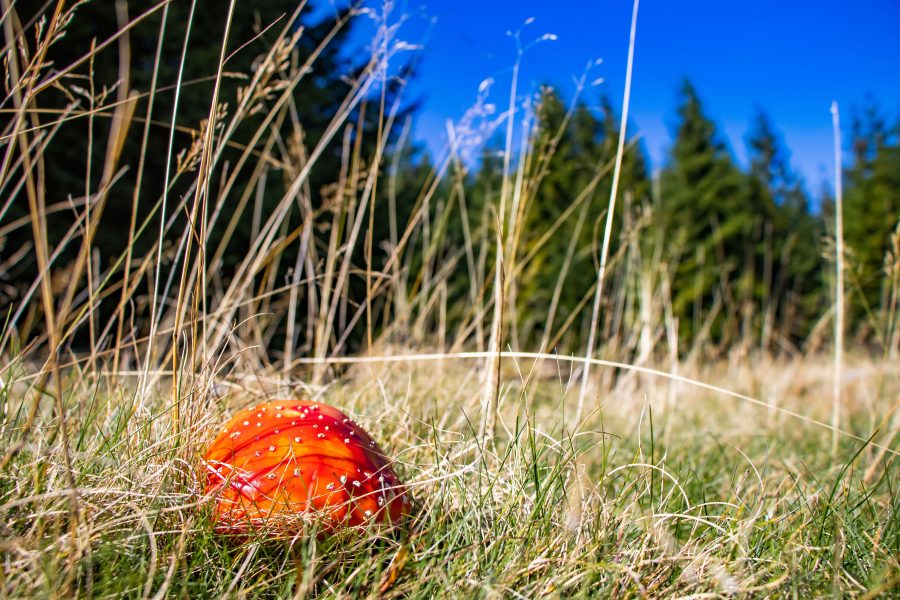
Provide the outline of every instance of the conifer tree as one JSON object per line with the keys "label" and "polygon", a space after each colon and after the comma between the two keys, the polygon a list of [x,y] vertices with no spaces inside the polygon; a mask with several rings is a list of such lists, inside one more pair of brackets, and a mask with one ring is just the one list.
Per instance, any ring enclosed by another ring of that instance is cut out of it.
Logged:
{"label": "conifer tree", "polygon": [[736,341],[740,333],[739,308],[735,294],[735,283],[745,261],[746,243],[754,224],[754,216],[748,202],[747,179],[734,163],[713,122],[707,117],[694,87],[685,80],[680,92],[679,116],[670,161],[661,174],[661,224],[669,244],[668,261],[674,268],[672,286],[674,315],[678,318],[682,349],[697,341],[727,344]]}
{"label": "conifer tree", "polygon": [[[619,123],[611,103],[607,97],[600,98],[601,116],[580,102],[569,115],[560,95],[548,89],[544,94],[538,113],[538,126],[535,141],[539,167],[533,196],[528,207],[525,223],[525,238],[520,252],[534,255],[522,275],[518,294],[520,323],[526,335],[533,333],[530,344],[546,344],[555,339],[564,323],[568,323],[568,334],[563,336],[566,347],[579,347],[584,318],[590,316],[584,311],[585,301],[596,281],[596,256],[601,240],[596,239],[607,208],[612,175],[611,167],[617,147]],[[643,199],[649,189],[644,160],[640,148],[632,147],[624,154],[619,192]],[[611,248],[613,253],[619,244],[620,219],[617,215]],[[557,222],[560,227],[548,238],[545,233]],[[543,244],[537,252],[532,252],[538,242]]]}
{"label": "conifer tree", "polygon": [[[40,109],[61,109],[72,103],[79,117],[64,121],[43,156],[53,175],[46,178],[47,203],[52,205],[98,192],[115,91],[120,86],[139,94],[132,123],[119,160],[120,175],[108,193],[108,201],[92,244],[101,271],[108,269],[125,251],[139,164],[143,171],[135,220],[140,225],[169,185],[169,198],[185,197],[197,173],[166,179],[167,163],[176,164],[178,153],[189,147],[209,114],[225,31],[227,10],[198,2],[191,18],[191,2],[172,2],[140,20],[126,33],[130,51],[127,82],[122,80],[119,47],[114,43],[99,51],[35,100]],[[207,245],[211,255],[227,234],[229,242],[221,257],[222,269],[215,274],[226,281],[245,256],[260,223],[268,217],[317,144],[367,62],[346,51],[355,20],[346,11],[316,19],[308,5],[286,31],[300,34],[268,76],[269,84],[231,136],[211,178],[215,185],[235,177],[217,222],[208,232]],[[217,97],[226,123],[236,111],[242,89],[260,68],[262,56],[269,52],[299,5],[288,0],[237,2],[228,32],[226,62]],[[64,36],[51,46],[46,59],[60,70],[91,51],[91,45],[114,37],[123,24],[110,2],[95,0],[77,4]],[[285,231],[296,230],[311,211],[334,210],[333,191],[341,173],[343,147],[340,133],[322,151],[283,223]],[[238,160],[272,110],[285,82],[312,56],[316,57],[293,92],[293,99],[268,126],[278,132],[267,158],[260,155],[268,134],[264,134],[247,163]],[[349,117],[351,148],[359,137],[359,165],[369,166],[375,153],[380,102],[374,101]],[[32,252],[4,275],[5,300],[13,303],[38,273]],[[370,245],[361,238],[352,255],[356,264],[363,264],[365,246],[373,248],[372,266],[377,270],[386,258],[387,219],[376,220]],[[144,123],[164,11],[168,11],[160,49],[159,71],[145,154],[141,160]],[[58,211],[48,216],[49,243],[53,247],[72,226],[73,211]],[[16,2],[19,19],[26,24],[47,8],[47,2]],[[29,243],[31,231],[23,227],[12,232],[0,254]],[[145,256],[156,240],[153,232],[134,239],[133,256]],[[187,216],[172,201],[164,218],[175,220],[174,232],[184,231]],[[145,0],[129,2],[127,19],[134,19],[160,3]],[[401,78],[410,75],[402,67],[397,78],[388,78],[385,100],[390,110]],[[176,86],[179,90],[173,157],[167,153]],[[355,302],[367,291],[356,275],[348,283]],[[77,238],[62,254],[55,264],[64,268],[78,248]],[[382,161],[418,168],[415,152],[394,162],[388,154]],[[397,195],[399,219],[409,214],[409,193]],[[266,172],[258,189],[247,189],[257,166]],[[27,209],[24,202],[14,203],[8,217],[21,218]],[[282,280],[295,262],[281,261],[274,276]],[[110,295],[98,312],[107,316],[119,297]],[[412,107],[406,105],[395,117],[401,124]],[[379,211],[385,205],[383,185],[379,187]],[[186,37],[187,44],[180,87],[179,74]],[[85,117],[90,107],[97,111],[93,120]],[[296,240],[295,247],[315,248]],[[244,215],[230,224],[232,214]],[[85,96],[93,88],[94,100]],[[94,139],[89,157],[89,138]]]}
{"label": "conifer tree", "polygon": [[[191,144],[190,130],[197,130],[208,116],[228,11],[212,9],[198,2],[191,24],[177,111],[176,152]],[[174,88],[177,81],[190,12],[191,2],[173,2],[168,5],[153,116],[143,170],[140,217],[144,217],[161,193],[165,183],[169,123],[175,102]],[[228,47],[232,49],[219,94],[219,101],[234,113],[238,88],[247,84],[244,74],[253,72],[253,61],[270,46],[297,4],[284,0],[266,0],[262,2],[237,3],[229,32]],[[297,116],[303,128],[303,144],[313,148],[349,86],[343,78],[352,76],[356,67],[340,53],[351,28],[343,27],[321,53],[297,90]],[[45,161],[53,167],[53,177],[47,179],[48,204],[82,196],[86,190],[88,119],[84,117],[65,122],[45,152]],[[86,92],[91,88],[109,104],[115,100],[115,89],[121,85],[118,47],[114,43],[74,70],[64,84],[48,90],[37,99],[41,108],[62,108],[74,101],[82,112],[89,107],[88,100],[74,91],[73,80]],[[59,70],[89,52],[92,45],[113,37],[120,24],[111,3],[92,0],[78,6],[64,36],[50,48],[47,58]],[[144,116],[164,10],[158,9],[129,30],[129,89],[142,93],[134,114]],[[119,163],[127,168],[112,189],[105,214],[110,223],[128,224],[142,138],[142,121],[129,130]],[[295,27],[306,26],[296,45],[301,62],[319,47],[334,25],[333,17],[311,23],[306,9]],[[92,167],[88,189],[97,191],[110,121],[108,108],[93,120]],[[310,188],[315,194],[338,172],[340,147],[338,142],[321,159],[322,167],[311,174]],[[107,260],[123,249],[120,227],[100,227],[94,245]],[[244,121],[234,141],[248,141],[269,108],[264,98],[256,109],[255,117]],[[23,23],[38,15],[38,10],[46,7],[46,2],[23,2],[16,5]],[[53,245],[71,225],[59,214],[48,221]],[[159,3],[144,1],[128,3],[130,18],[134,18]],[[270,177],[265,202],[274,202],[280,193],[277,176]],[[238,237],[249,237],[249,218],[238,227]],[[145,252],[152,240],[137,239],[136,253]],[[185,185],[176,184],[170,193],[175,197],[185,192]],[[225,161],[234,159],[238,152],[227,147]],[[285,138],[293,137],[286,124]]]}
{"label": "conifer tree", "polygon": [[854,116],[851,127],[851,144],[853,163],[846,171],[845,203],[844,207],[845,241],[850,253],[848,283],[853,289],[849,305],[861,329],[858,333],[864,336],[873,329],[881,335],[889,307],[890,284],[885,269],[892,243],[892,236],[900,220],[900,120],[891,125],[873,103]]}
{"label": "conifer tree", "polygon": [[753,244],[755,249],[753,260],[757,283],[753,295],[758,311],[757,331],[762,349],[772,350],[780,346],[796,347],[807,336],[814,321],[824,307],[821,276],[823,266],[819,241],[822,234],[821,220],[810,213],[809,202],[802,182],[791,167],[789,154],[768,116],[760,110],[756,115],[747,142],[750,157],[749,192],[752,207],[759,216],[759,227],[755,228]]}

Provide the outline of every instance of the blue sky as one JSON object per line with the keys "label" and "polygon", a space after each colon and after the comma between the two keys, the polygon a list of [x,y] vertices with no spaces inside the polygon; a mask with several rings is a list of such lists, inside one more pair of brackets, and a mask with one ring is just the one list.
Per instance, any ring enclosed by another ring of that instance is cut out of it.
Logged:
{"label": "blue sky", "polygon": [[[792,163],[806,179],[807,188],[816,194],[831,178],[833,164],[830,101],[838,100],[845,124],[849,124],[852,107],[860,107],[872,96],[890,116],[900,115],[900,0],[857,0],[853,2],[772,1],[738,2],[643,0],[640,6],[632,92],[631,133],[640,132],[655,168],[661,165],[674,126],[677,88],[685,76],[697,87],[709,116],[714,119],[739,162],[746,158],[744,141],[751,118],[757,108],[764,108],[778,127],[792,153]],[[406,41],[425,45],[417,77],[410,86],[411,97],[422,100],[422,109],[417,121],[417,137],[436,152],[446,141],[446,120],[458,120],[475,99],[480,81],[494,78],[492,101],[503,107],[516,55],[515,44],[505,32],[519,30],[525,42],[549,32],[558,39],[533,46],[523,57],[521,79],[523,93],[534,92],[541,83],[552,83],[570,97],[588,62],[600,58],[604,61],[589,72],[589,81],[603,77],[603,84],[587,88],[581,98],[593,106],[602,91],[610,95],[617,106],[621,105],[632,3],[628,0],[590,1],[409,0],[395,3],[394,15],[407,14],[398,37]]]}

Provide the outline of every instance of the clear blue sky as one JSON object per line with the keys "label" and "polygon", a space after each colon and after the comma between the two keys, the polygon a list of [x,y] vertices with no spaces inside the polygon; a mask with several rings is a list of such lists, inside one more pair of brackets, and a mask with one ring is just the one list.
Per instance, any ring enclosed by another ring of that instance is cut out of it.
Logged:
{"label": "clear blue sky", "polygon": [[[900,0],[812,1],[700,2],[693,0],[642,0],[639,15],[632,95],[632,133],[640,132],[655,168],[661,165],[675,121],[676,90],[685,76],[696,85],[709,115],[714,119],[739,162],[745,160],[744,138],[756,107],[764,109],[779,128],[810,191],[816,194],[832,176],[833,164],[830,103],[837,99],[846,125],[853,107],[861,107],[870,94],[891,117],[900,114]],[[394,14],[407,15],[398,37],[408,42],[425,44],[419,72],[409,91],[423,102],[417,125],[417,137],[436,152],[446,140],[446,119],[457,120],[474,101],[480,82],[489,77],[496,81],[491,100],[504,107],[516,51],[507,30],[520,30],[524,42],[548,33],[556,34],[556,41],[537,44],[523,58],[521,79],[523,93],[532,92],[542,83],[551,82],[570,97],[576,79],[592,59],[603,58],[602,64],[592,69],[588,79],[604,78],[602,85],[587,88],[582,98],[593,106],[601,92],[609,93],[616,105],[621,105],[632,2],[628,0],[520,0],[410,0],[396,2]]]}

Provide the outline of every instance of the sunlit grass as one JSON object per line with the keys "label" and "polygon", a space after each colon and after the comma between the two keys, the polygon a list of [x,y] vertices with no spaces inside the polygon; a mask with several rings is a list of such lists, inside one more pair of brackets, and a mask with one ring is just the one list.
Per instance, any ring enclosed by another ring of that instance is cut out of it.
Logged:
{"label": "sunlit grass", "polygon": [[[514,596],[751,594],[804,597],[887,592],[897,585],[900,536],[897,455],[854,440],[842,440],[838,462],[831,461],[828,432],[741,402],[684,386],[670,398],[668,382],[623,378],[600,394],[602,407],[574,432],[566,426],[566,411],[573,411],[577,396],[570,382],[545,375],[523,386],[510,364],[505,370],[498,438],[482,448],[472,417],[479,409],[478,381],[464,365],[448,360],[437,371],[419,366],[360,366],[342,383],[313,391],[314,397],[345,408],[385,446],[415,498],[414,518],[404,530],[322,538],[305,531],[292,540],[232,539],[215,532],[202,491],[204,471],[198,457],[230,410],[259,399],[294,395],[291,382],[274,377],[234,376],[215,384],[220,392],[192,396],[191,424],[175,442],[166,379],[140,404],[130,380],[69,376],[65,400],[78,498],[67,493],[55,419],[48,407],[39,412],[33,436],[0,477],[4,518],[4,590],[11,596],[51,595],[60,590],[91,592],[96,596],[169,594],[199,596],[230,594],[416,597],[490,595]],[[826,415],[830,401],[824,363],[731,369],[731,387],[748,393],[778,381],[772,393],[784,394],[786,407]],[[875,415],[865,396],[882,388],[887,396],[900,390],[899,374],[862,364],[848,419],[864,432]],[[4,437],[16,440],[25,406],[8,394],[25,386],[13,379],[6,388]],[[72,531],[73,505],[80,513]]]}

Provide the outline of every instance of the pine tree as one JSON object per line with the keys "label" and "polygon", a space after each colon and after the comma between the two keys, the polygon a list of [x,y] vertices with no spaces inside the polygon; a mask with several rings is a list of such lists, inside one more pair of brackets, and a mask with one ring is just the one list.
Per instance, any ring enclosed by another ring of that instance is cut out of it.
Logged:
{"label": "pine tree", "polygon": [[759,217],[759,227],[755,228],[753,243],[754,251],[753,261],[757,284],[753,292],[753,300],[758,310],[756,325],[762,349],[771,350],[778,346],[797,347],[808,334],[814,322],[824,307],[821,276],[823,267],[819,243],[822,233],[822,220],[809,213],[809,202],[801,180],[791,168],[789,154],[768,116],[760,110],[756,116],[747,141],[750,155],[749,194],[751,205]]}
{"label": "pine tree", "polygon": [[900,219],[900,119],[891,126],[875,104],[871,104],[853,116],[851,128],[851,143],[853,163],[846,171],[845,203],[844,207],[845,241],[849,251],[849,270],[848,282],[853,291],[850,301],[851,312],[861,329],[857,332],[864,337],[874,329],[879,334],[883,333],[888,309],[890,288],[885,272],[885,264],[891,244],[891,237]]}
{"label": "pine tree", "polygon": [[449,193],[450,210],[446,230],[445,260],[457,260],[456,267],[448,282],[448,322],[454,326],[474,324],[476,342],[482,350],[486,332],[490,325],[490,311],[483,311],[484,303],[488,301],[490,270],[494,262],[496,247],[497,212],[502,185],[503,163],[503,143],[495,138],[487,141],[482,148],[477,164],[470,170],[462,163],[454,165],[450,176],[452,187]]}
{"label": "pine tree", "polygon": [[[159,68],[158,91],[154,99],[154,120],[144,161],[139,220],[146,216],[165,186],[169,128],[161,124],[170,121],[175,97],[173,90],[177,78],[190,9],[190,2],[169,3],[167,23]],[[193,18],[178,107],[178,126],[196,130],[208,116],[226,18],[225,10],[210,10],[199,2]],[[310,148],[318,141],[329,118],[349,87],[341,78],[352,74],[355,67],[339,52],[350,30],[346,27],[315,61],[312,71],[297,90],[298,116],[305,132],[304,143]],[[88,120],[85,116],[65,122],[44,154],[46,164],[52,166],[53,176],[46,178],[48,205],[84,195],[86,185]],[[274,41],[278,26],[261,35],[262,29],[292,14],[296,4],[286,0],[271,0],[236,4],[227,46],[234,51],[246,43],[250,45],[228,57],[227,73],[251,73],[254,59]],[[104,218],[118,227],[100,227],[94,245],[106,261],[123,250],[122,224],[129,223],[142,134],[142,121],[131,127],[119,163],[127,168],[111,190]],[[78,6],[63,38],[51,47],[47,58],[59,70],[90,51],[92,41],[99,43],[113,36],[120,25],[110,3],[95,1]],[[129,67],[130,89],[145,94],[149,92],[162,14],[160,8],[128,32],[131,55]],[[74,70],[68,81],[88,90],[90,74],[97,94],[107,89],[106,105],[114,101],[116,87],[125,84],[119,80],[119,54],[114,43]],[[94,147],[89,191],[97,192],[110,119],[96,117],[93,126]],[[312,24],[303,16],[307,26],[298,43],[299,60],[306,60],[334,26],[331,18]],[[60,86],[42,93],[38,99],[41,108],[62,108],[75,100],[84,111],[88,102],[71,87]],[[339,164],[339,147],[322,157],[323,168],[312,174],[310,188],[316,191],[331,179]],[[238,88],[247,84],[243,77],[226,74],[221,83],[220,100],[234,110]],[[254,118],[247,119],[233,141],[248,141],[265,114],[265,101]],[[53,245],[71,225],[67,212],[48,219]],[[28,22],[46,2],[19,2],[16,7],[23,22]],[[149,1],[128,3],[132,19],[159,3]],[[176,130],[176,152],[191,144],[191,134]],[[15,278],[30,279],[34,274],[34,264],[22,264]],[[134,114],[138,117],[145,115],[147,96],[140,98]],[[152,239],[138,239],[136,254],[146,251]],[[249,218],[239,226],[238,237],[248,237]],[[175,197],[187,191],[185,185],[177,185],[170,193]],[[239,151],[228,147],[224,161],[233,160]],[[265,199],[271,203],[279,191],[274,184]]]}
{"label": "pine tree", "polygon": [[[227,233],[228,241],[217,276],[226,281],[245,256],[260,222],[270,214],[320,138],[366,62],[346,52],[353,18],[333,35],[335,16],[314,20],[307,6],[287,31],[303,31],[285,59],[271,75],[269,93],[257,99],[228,142],[210,180],[216,183],[236,176],[217,223],[208,232],[208,251],[212,254]],[[170,198],[184,198],[197,173],[190,173],[178,180],[166,180],[169,134],[182,51],[190,20],[191,28],[178,104],[174,154],[188,148],[208,117],[228,11],[200,3],[189,20],[191,2],[170,2],[166,21],[152,123],[149,132],[136,223],[146,219],[168,184]],[[128,89],[140,93],[119,163],[123,171],[111,190],[93,245],[105,272],[125,250],[141,149],[143,127],[163,13],[159,8],[128,31],[130,53]],[[298,5],[288,0],[236,3],[227,41],[227,62],[218,97],[228,121],[241,100],[241,90],[258,69],[261,56],[268,52]],[[98,191],[110,122],[108,106],[93,119],[92,169],[88,180],[88,118],[84,116],[63,122],[43,158],[53,176],[46,178],[47,203],[51,205]],[[72,71],[59,85],[42,92],[36,101],[41,109],[60,109],[74,101],[82,115],[90,102],[76,88],[93,88],[107,106],[115,100],[115,89],[121,85],[118,47],[115,42]],[[47,58],[59,70],[89,52],[92,45],[113,37],[121,26],[111,3],[95,0],[78,5],[64,36],[50,48]],[[315,53],[316,58],[295,89],[284,119],[276,119],[271,126],[279,129],[268,160],[253,157],[235,172],[241,154],[272,109],[273,100],[280,95],[280,84]],[[327,145],[310,172],[302,194],[314,211],[326,206],[341,171],[343,147],[340,133]],[[360,165],[370,165],[376,149],[379,104],[376,100],[350,117],[352,146],[360,135]],[[31,252],[6,274],[11,302],[35,278],[37,268]],[[74,219],[72,211],[61,211],[47,217],[52,248],[70,228]],[[386,220],[377,220],[372,244],[374,268],[385,261],[384,241],[388,239]],[[304,217],[303,199],[298,198],[283,223],[286,232],[296,230]],[[30,242],[30,230],[21,227],[12,233],[0,255]],[[47,2],[16,2],[19,18],[26,24]],[[144,256],[156,241],[153,233],[136,238],[133,248],[134,256]],[[177,219],[173,230],[180,233],[186,227],[186,216],[172,201],[166,218]],[[406,71],[402,68],[397,78],[389,78],[385,101],[390,108]],[[128,3],[131,20],[159,3],[145,0]],[[247,191],[257,165],[266,170],[265,185]],[[55,263],[64,268],[78,249],[77,238]],[[356,301],[365,293],[365,283],[353,278],[349,287]],[[8,217],[20,218],[27,209],[24,202],[15,202]],[[282,280],[294,263],[281,262],[273,276]],[[117,295],[107,297],[100,314],[108,314],[118,299]],[[363,239],[353,253],[356,264],[363,264]],[[412,107],[406,106],[396,117],[401,124]],[[407,207],[400,206],[397,213],[408,214]],[[393,162],[388,154],[382,164]],[[404,194],[400,203],[411,202]],[[386,186],[378,188],[381,199]]]}
{"label": "pine tree", "polygon": [[706,116],[694,87],[687,80],[680,90],[679,121],[669,163],[661,174],[661,208],[659,218],[669,244],[668,261],[674,268],[672,286],[674,315],[678,318],[682,349],[697,342],[727,345],[736,341],[740,335],[740,308],[735,297],[735,285],[745,261],[748,240],[755,222],[755,216],[748,202],[747,179],[734,163],[725,145],[718,136],[714,123]]}
{"label": "pine tree", "polygon": [[[526,215],[521,254],[534,256],[521,275],[518,296],[518,315],[523,334],[533,336],[528,342],[534,346],[554,342],[565,323],[569,332],[563,337],[566,348],[580,348],[583,328],[590,316],[584,307],[596,281],[596,262],[608,203],[612,176],[612,166],[618,142],[619,122],[608,97],[600,98],[601,118],[583,104],[576,104],[567,121],[567,110],[560,96],[548,89],[544,94],[538,113],[538,126],[535,141],[538,169],[534,191]],[[629,148],[624,155],[619,190],[620,196],[627,194],[639,200],[648,194],[649,186],[641,148]],[[616,214],[611,252],[615,253],[619,243],[621,216]],[[561,224],[548,239],[546,234],[555,223]]]}
{"label": "pine tree", "polygon": [[534,254],[519,280],[517,313],[520,327],[530,345],[538,342],[527,337],[528,332],[543,332],[547,320],[553,318],[548,314],[560,277],[565,278],[556,307],[559,319],[565,319],[570,309],[578,303],[579,282],[569,279],[573,269],[566,262],[569,257],[569,245],[580,247],[585,217],[589,213],[594,194],[582,203],[582,208],[576,210],[556,233],[547,239],[539,250],[534,246],[545,237],[545,233],[567,210],[589,180],[592,163],[596,158],[596,139],[599,135],[599,125],[593,115],[583,106],[577,106],[571,120],[567,123],[567,108],[561,96],[550,88],[545,88],[537,114],[537,131],[534,138],[536,161],[541,166],[540,180],[530,200],[524,222],[524,233],[521,246],[522,252]]}

